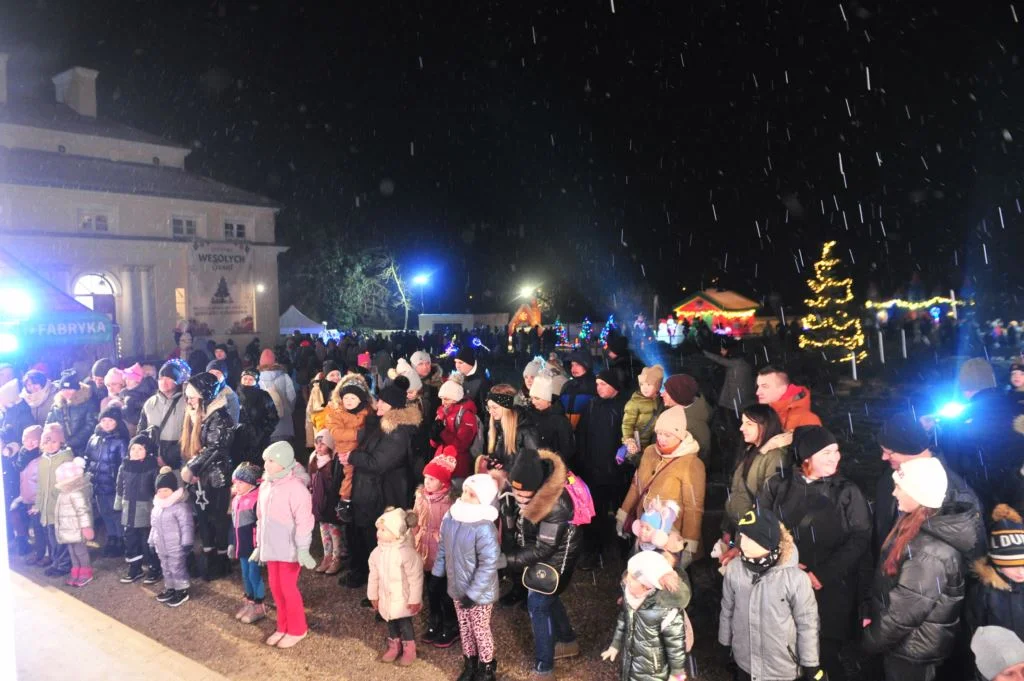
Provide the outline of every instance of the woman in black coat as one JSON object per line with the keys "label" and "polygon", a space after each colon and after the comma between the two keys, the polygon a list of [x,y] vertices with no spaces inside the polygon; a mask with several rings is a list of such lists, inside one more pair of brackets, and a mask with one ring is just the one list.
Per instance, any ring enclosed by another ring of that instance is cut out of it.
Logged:
{"label": "woman in black coat", "polygon": [[242,374],[238,395],[240,408],[240,422],[244,426],[251,443],[248,454],[247,460],[258,465],[262,465],[262,452],[269,446],[271,437],[280,419],[276,406],[270,393],[258,387],[259,371],[247,368]]}
{"label": "woman in black coat", "polygon": [[798,549],[800,565],[811,579],[819,610],[820,663],[832,681],[843,681],[846,677],[839,655],[843,643],[852,637],[858,597],[858,567],[869,550],[872,530],[870,511],[864,496],[857,486],[837,472],[841,456],[835,439],[830,432],[819,426],[801,426],[795,430],[793,438],[794,457],[798,464],[788,473],[770,478],[758,500],[759,507],[772,509],[791,532]]}

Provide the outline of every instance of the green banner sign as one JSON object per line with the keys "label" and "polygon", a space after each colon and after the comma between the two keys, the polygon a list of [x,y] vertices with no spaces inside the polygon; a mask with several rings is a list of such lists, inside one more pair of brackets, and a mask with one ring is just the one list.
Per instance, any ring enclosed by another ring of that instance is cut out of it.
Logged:
{"label": "green banner sign", "polygon": [[28,345],[34,344],[51,346],[60,345],[79,345],[107,343],[113,341],[113,323],[104,314],[88,311],[69,311],[63,312],[43,313],[32,319],[21,322],[19,329],[22,343]]}

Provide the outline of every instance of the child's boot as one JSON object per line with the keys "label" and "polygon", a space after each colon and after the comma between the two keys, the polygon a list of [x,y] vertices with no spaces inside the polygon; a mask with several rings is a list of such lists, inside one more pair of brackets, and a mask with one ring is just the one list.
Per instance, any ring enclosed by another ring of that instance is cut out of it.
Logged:
{"label": "child's boot", "polygon": [[434,644],[440,638],[442,633],[441,620],[441,614],[431,609],[428,618],[428,627],[426,632],[421,639],[425,644]]}
{"label": "child's boot", "polygon": [[464,667],[457,681],[474,681],[478,670],[478,656],[464,656]]}
{"label": "child's boot", "polygon": [[342,565],[340,556],[331,556],[325,570],[325,575],[332,576],[337,574],[341,571]]}
{"label": "child's boot", "polygon": [[241,608],[236,612],[235,617],[236,620],[240,620],[251,610],[253,603],[249,597],[245,597],[243,600],[243,604]]}
{"label": "child's boot", "polygon": [[402,641],[402,654],[397,662],[398,666],[411,666],[415,661],[417,656],[416,653],[416,644],[415,639],[411,641]]}
{"label": "child's boot", "polygon": [[477,673],[473,678],[473,681],[496,681],[496,673],[497,661],[492,659],[490,662],[482,663],[479,665]]}
{"label": "child's boot", "polygon": [[240,621],[245,624],[251,624],[259,621],[265,618],[267,611],[265,603],[261,600],[255,600],[251,605],[249,611],[240,618]]}
{"label": "child's boot", "polygon": [[188,589],[183,589],[181,590],[175,590],[174,596],[164,603],[170,607],[178,607],[189,600],[189,593]]}
{"label": "child's boot", "polygon": [[78,587],[83,587],[92,581],[93,581],[93,569],[90,567],[86,568],[84,567],[79,569],[78,577],[73,586]]}
{"label": "child's boot", "polygon": [[72,567],[70,572],[66,580],[65,579],[65,584],[69,586],[75,586],[79,578],[80,568]]}
{"label": "child's boot", "polygon": [[451,647],[460,636],[460,632],[457,626],[453,627],[447,626],[442,629],[440,635],[432,642],[435,647],[444,649]]}
{"label": "child's boot", "polygon": [[142,559],[132,561],[128,563],[128,572],[121,577],[119,581],[123,584],[130,584],[135,582],[142,578],[143,574]]}
{"label": "child's boot", "polygon": [[379,661],[388,663],[393,662],[399,657],[401,640],[397,638],[386,638],[387,647],[383,654],[380,656]]}

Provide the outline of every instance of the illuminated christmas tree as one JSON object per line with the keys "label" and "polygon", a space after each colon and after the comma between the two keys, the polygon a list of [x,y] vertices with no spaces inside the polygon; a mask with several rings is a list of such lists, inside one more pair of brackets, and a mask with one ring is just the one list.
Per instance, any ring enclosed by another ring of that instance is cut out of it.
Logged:
{"label": "illuminated christmas tree", "polygon": [[575,347],[579,347],[584,344],[589,343],[592,332],[592,323],[587,316],[585,317],[582,323],[581,329],[574,342]]}
{"label": "illuminated christmas tree", "polygon": [[568,332],[566,326],[561,322],[560,318],[557,317],[553,327],[556,335],[556,346],[562,348],[566,348],[570,346],[568,338]]}
{"label": "illuminated christmas tree", "polygon": [[607,340],[609,334],[612,330],[618,328],[614,321],[614,315],[609,315],[607,320],[599,335],[599,339],[603,347],[607,347]]}
{"label": "illuminated christmas tree", "polygon": [[853,284],[852,278],[836,278],[836,268],[842,261],[831,254],[836,242],[831,241],[824,244],[821,257],[814,265],[815,276],[807,281],[814,297],[804,300],[811,312],[801,320],[804,328],[799,340],[799,347],[820,350],[832,361],[849,361],[850,353],[855,353],[859,362],[867,356],[863,349],[865,338],[854,301],[852,288]]}

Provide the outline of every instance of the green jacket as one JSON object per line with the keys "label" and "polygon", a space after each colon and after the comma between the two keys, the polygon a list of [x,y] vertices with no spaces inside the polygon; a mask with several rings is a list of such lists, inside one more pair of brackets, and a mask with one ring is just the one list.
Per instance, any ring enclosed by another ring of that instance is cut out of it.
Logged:
{"label": "green jacket", "polygon": [[641,452],[654,441],[655,435],[653,422],[664,409],[664,405],[660,397],[648,398],[644,396],[637,390],[625,405],[621,429],[623,443],[633,438],[635,432],[639,432],[640,438],[639,448]]}
{"label": "green jacket", "polygon": [[56,469],[63,463],[72,461],[74,457],[71,450],[66,446],[52,455],[42,454],[38,460],[38,490],[35,504],[32,508],[38,511],[40,522],[44,527],[54,525],[56,521],[57,500],[60,492],[56,486]]}
{"label": "green jacket", "polygon": [[700,448],[698,455],[702,461],[707,462],[709,457],[711,445],[711,433],[710,428],[711,408],[703,395],[698,395],[690,406],[685,407],[687,422],[687,429],[697,442]]}
{"label": "green jacket", "polygon": [[629,681],[666,681],[672,675],[686,672],[686,629],[682,606],[689,597],[689,589],[681,589],[678,593],[672,594],[658,590],[648,596],[641,606],[635,610],[629,606],[624,596],[611,646],[618,650],[621,671],[620,678]]}
{"label": "green jacket", "polygon": [[722,529],[730,532],[741,517],[754,506],[755,499],[764,489],[769,479],[779,474],[783,470],[788,471],[791,466],[788,448],[782,447],[759,453],[755,456],[745,477],[744,475],[742,459],[733,474],[728,498],[725,508],[726,513],[723,519]]}

